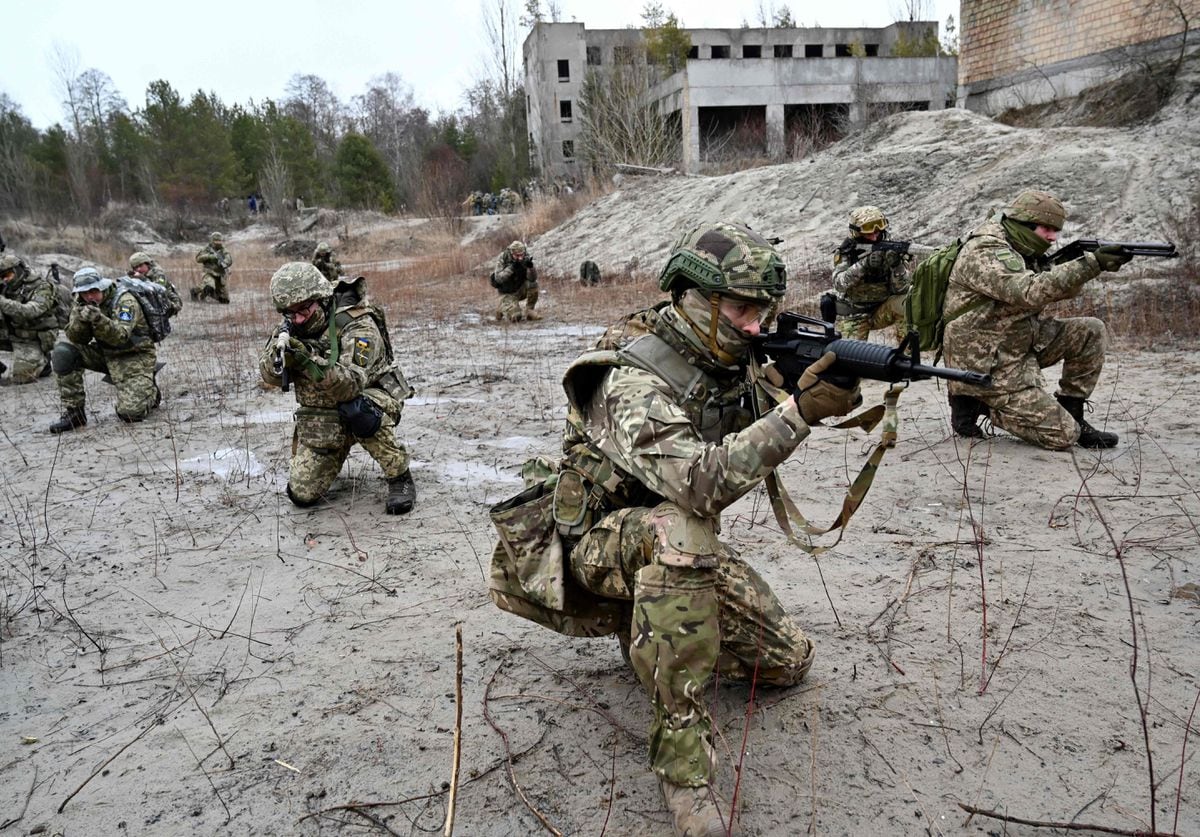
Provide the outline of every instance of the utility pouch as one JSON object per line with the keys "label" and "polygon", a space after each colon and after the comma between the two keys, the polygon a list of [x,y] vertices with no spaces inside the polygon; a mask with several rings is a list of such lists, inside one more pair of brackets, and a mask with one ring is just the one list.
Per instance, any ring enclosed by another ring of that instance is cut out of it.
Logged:
{"label": "utility pouch", "polygon": [[401,405],[415,394],[415,390],[409,385],[400,367],[395,365],[376,381],[374,385],[384,390]]}
{"label": "utility pouch", "polygon": [[345,443],[345,432],[338,410],[307,407],[300,407],[295,414],[295,438],[298,443],[319,450],[339,449]]}
{"label": "utility pouch", "polygon": [[553,515],[559,531],[564,536],[580,536],[588,527],[584,524],[587,516],[589,491],[583,478],[578,472],[568,469],[564,469],[559,472],[554,491]]}
{"label": "utility pouch", "polygon": [[381,427],[383,413],[377,405],[364,395],[360,395],[349,401],[338,403],[337,414],[346,430],[359,439],[366,439],[376,434]]}

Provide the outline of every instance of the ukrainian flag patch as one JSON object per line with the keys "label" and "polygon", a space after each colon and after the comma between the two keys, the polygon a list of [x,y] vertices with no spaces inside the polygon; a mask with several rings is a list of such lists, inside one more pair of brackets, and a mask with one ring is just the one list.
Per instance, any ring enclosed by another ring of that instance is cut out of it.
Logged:
{"label": "ukrainian flag patch", "polygon": [[368,364],[370,357],[370,350],[371,342],[369,338],[363,337],[356,337],[354,342],[353,361],[354,364],[364,367]]}

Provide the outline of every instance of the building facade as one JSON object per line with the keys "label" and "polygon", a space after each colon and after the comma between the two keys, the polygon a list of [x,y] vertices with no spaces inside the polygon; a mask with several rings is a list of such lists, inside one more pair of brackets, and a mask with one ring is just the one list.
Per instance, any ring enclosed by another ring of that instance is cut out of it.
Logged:
{"label": "building facade", "polygon": [[1157,60],[1178,53],[1187,30],[1200,24],[1200,0],[961,0],[959,104],[988,114],[1078,94],[1083,89],[1128,71],[1134,63]]}
{"label": "building facade", "polygon": [[[884,28],[834,29],[816,28],[724,29],[685,29],[691,45],[685,65],[673,74],[660,73],[646,94],[679,129],[683,170],[699,171],[717,144],[712,138],[726,136],[737,126],[748,126],[752,135],[761,137],[764,155],[781,160],[789,153],[789,137],[814,120],[845,120],[847,125],[860,125],[882,109],[941,109],[954,102],[958,69],[955,57],[906,58],[892,55],[899,43],[916,43],[931,33],[936,38],[936,22],[896,23]],[[644,41],[639,29],[587,30],[583,23],[536,23],[523,46],[527,114],[532,161],[546,179],[581,179],[580,99],[586,75],[619,65],[646,61]]]}

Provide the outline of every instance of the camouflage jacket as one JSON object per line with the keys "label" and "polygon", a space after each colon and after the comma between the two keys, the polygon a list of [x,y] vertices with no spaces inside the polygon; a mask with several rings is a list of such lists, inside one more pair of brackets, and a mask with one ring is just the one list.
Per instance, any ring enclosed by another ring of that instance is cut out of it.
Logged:
{"label": "camouflage jacket", "polygon": [[937,249],[911,242],[907,253],[886,252],[887,264],[879,269],[868,268],[865,257],[872,251],[872,243],[848,238],[834,253],[832,275],[834,290],[838,296],[854,305],[873,307],[887,300],[889,296],[906,292],[909,285],[909,271],[919,262]]}
{"label": "camouflage jacket", "polygon": [[58,323],[55,313],[58,297],[57,291],[49,280],[28,272],[22,279],[13,278],[9,283],[0,283],[0,316],[8,333],[22,339],[35,339],[39,332],[58,332]]}
{"label": "camouflage jacket", "polygon": [[947,321],[943,344],[945,365],[992,374],[994,386],[992,392],[1009,392],[1039,385],[1037,365],[1024,362],[1043,347],[1035,344],[1044,307],[1054,302],[1074,297],[1085,283],[1102,272],[1093,254],[1049,269],[1045,263],[1032,263],[1012,249],[999,222],[990,221],[971,231],[951,271],[944,306]]}
{"label": "camouflage jacket", "polygon": [[181,311],[183,306],[182,299],[174,285],[169,280],[164,270],[156,263],[152,262],[150,270],[143,276],[131,270],[127,275],[131,278],[138,278],[158,284],[164,288],[171,307],[168,316],[173,317]]}
{"label": "camouflage jacket", "polygon": [[[659,332],[639,337],[617,351],[601,350],[583,355],[568,369],[564,382],[570,403],[567,427],[564,434],[565,466],[581,470],[590,481],[605,484],[611,505],[620,505],[623,497],[632,504],[664,499],[699,517],[714,517],[758,484],[796,449],[810,431],[790,397],[753,423],[739,404],[748,387],[744,375],[722,378],[697,371],[687,392],[680,392],[648,367],[669,367],[652,359],[663,347],[645,341],[665,342]],[[680,362],[696,371],[696,366],[685,359]]]}
{"label": "camouflage jacket", "polygon": [[345,275],[341,263],[333,255],[323,257],[319,256],[312,258],[312,264],[332,283],[336,284],[340,276]]}
{"label": "camouflage jacket", "polygon": [[129,292],[114,291],[96,306],[102,314],[93,323],[80,315],[88,306],[77,299],[72,308],[70,319],[64,330],[68,341],[82,347],[93,341],[106,356],[129,354],[136,352],[156,353],[141,306],[135,295]]}
{"label": "camouflage jacket", "polygon": [[217,276],[224,276],[233,264],[233,259],[229,251],[223,247],[219,249],[215,248],[210,244],[203,249],[197,254],[196,261],[204,267],[205,273]]}
{"label": "camouflage jacket", "polygon": [[519,262],[514,261],[506,248],[498,257],[496,261],[494,274],[497,285],[507,285],[511,284],[514,288],[514,292],[527,282],[537,283],[537,272],[528,253],[523,261]]}
{"label": "camouflage jacket", "polygon": [[[331,409],[364,393],[370,388],[381,390],[370,394],[376,400],[387,401],[384,393],[401,401],[408,394],[397,389],[403,378],[391,357],[390,345],[366,307],[337,308],[333,316],[334,328],[323,331],[318,337],[298,337],[308,349],[323,374],[305,368],[302,363],[293,363],[289,370],[297,402],[303,407]],[[281,386],[282,378],[274,372],[276,338],[283,329],[281,322],[259,355],[260,373],[264,382],[272,386]],[[337,355],[335,359],[330,338],[331,333],[337,341]],[[380,403],[387,411],[398,411],[398,405]]]}

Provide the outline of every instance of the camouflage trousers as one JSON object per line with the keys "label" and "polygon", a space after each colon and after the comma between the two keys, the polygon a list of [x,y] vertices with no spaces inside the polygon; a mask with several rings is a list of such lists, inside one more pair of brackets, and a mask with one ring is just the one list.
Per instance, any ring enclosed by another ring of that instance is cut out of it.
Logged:
{"label": "camouflage trousers", "polygon": [[[537,283],[526,281],[515,293],[501,293],[495,319],[501,321],[517,322],[529,318],[535,307],[539,297],[539,287]],[[525,309],[521,308],[520,302],[525,302]]]}
{"label": "camouflage trousers", "polygon": [[661,537],[655,515],[658,509],[635,507],[609,513],[582,537],[570,553],[571,574],[585,589],[600,596],[632,603],[630,659],[635,672],[652,700],[654,713],[648,745],[652,771],[676,785],[697,787],[709,783],[715,767],[712,722],[706,702],[706,690],[714,672],[721,677],[746,682],[755,677],[760,685],[791,686],[801,681],[813,661],[813,645],[785,611],[763,578],[722,544],[715,568],[668,566],[656,559],[655,540]]}
{"label": "camouflage trousers", "polygon": [[2,348],[12,348],[12,361],[11,382],[15,384],[26,384],[35,382],[50,359],[50,353],[56,341],[56,332],[45,331],[36,333],[36,338],[13,337],[2,342],[11,344]]}
{"label": "camouflage trousers", "polygon": [[316,501],[324,495],[340,471],[353,446],[358,443],[382,467],[385,477],[389,479],[400,476],[409,469],[409,458],[407,450],[395,437],[396,421],[385,411],[379,429],[373,436],[361,440],[343,430],[323,431],[324,439],[313,445],[314,438],[302,424],[310,419],[298,414],[294,434],[292,456],[290,462],[288,487],[294,499],[306,504]]}
{"label": "camouflage trousers", "polygon": [[199,287],[192,288],[192,298],[199,300],[214,299],[221,303],[229,303],[228,282],[226,274],[205,273],[202,283]]}
{"label": "camouflage trousers", "polygon": [[1041,369],[1064,362],[1057,393],[1069,397],[1087,399],[1095,388],[1103,367],[1107,342],[1104,323],[1096,318],[1078,317],[1042,320],[1034,342],[1034,349],[1012,368],[994,371],[995,387],[991,390],[970,387],[965,394],[961,385],[950,383],[948,388],[951,395],[968,394],[987,404],[994,425],[1029,443],[1051,450],[1066,450],[1078,440],[1080,428],[1068,412],[1046,389]]}
{"label": "camouflage trousers", "polygon": [[869,313],[853,314],[838,316],[835,327],[846,339],[868,340],[870,332],[894,325],[897,342],[903,340],[905,333],[905,294],[896,294],[887,298]]}
{"label": "camouflage trousers", "polygon": [[60,340],[52,349],[51,360],[57,379],[61,402],[64,410],[83,409],[85,405],[84,371],[89,370],[106,374],[117,390],[116,412],[119,417],[130,420],[143,420],[161,399],[155,379],[156,351],[153,343],[136,351],[109,356],[93,343],[83,346]]}

